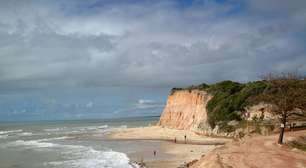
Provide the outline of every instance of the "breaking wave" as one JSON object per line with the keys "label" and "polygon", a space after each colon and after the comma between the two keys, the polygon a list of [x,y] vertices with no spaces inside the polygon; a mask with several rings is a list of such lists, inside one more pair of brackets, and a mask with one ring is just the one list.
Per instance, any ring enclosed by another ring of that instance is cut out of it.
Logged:
{"label": "breaking wave", "polygon": [[19,140],[8,143],[1,147],[10,147],[30,149],[39,151],[43,149],[54,150],[59,150],[62,160],[58,161],[46,162],[45,161],[44,166],[58,168],[110,168],[108,167],[117,168],[133,168],[129,162],[130,161],[126,154],[110,150],[106,151],[102,151],[96,150],[89,146],[76,145],[58,144],[60,143],[49,142],[52,141],[65,139],[68,137],[60,137],[56,138],[52,138],[24,141],[26,140]]}

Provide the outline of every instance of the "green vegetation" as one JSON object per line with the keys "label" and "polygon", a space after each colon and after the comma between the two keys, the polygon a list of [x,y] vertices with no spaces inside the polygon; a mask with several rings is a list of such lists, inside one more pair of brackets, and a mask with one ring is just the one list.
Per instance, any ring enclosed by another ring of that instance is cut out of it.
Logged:
{"label": "green vegetation", "polygon": [[[183,89],[186,90],[190,90],[195,89],[204,90],[214,95],[212,99],[208,102],[207,106],[208,114],[208,120],[211,127],[213,128],[217,125],[219,125],[220,129],[229,132],[233,131],[235,129],[231,126],[228,126],[226,123],[232,120],[236,120],[241,121],[241,111],[243,111],[246,106],[255,103],[253,99],[250,98],[259,94],[262,93],[266,86],[265,82],[261,81],[251,82],[243,84],[237,82],[229,81],[223,81],[215,84],[209,85],[204,83],[200,85],[196,86],[191,86]],[[184,90],[181,88],[173,88],[172,93],[176,90]]]}
{"label": "green vegetation", "polygon": [[302,137],[299,137],[299,138],[288,143],[289,146],[295,148],[299,149],[306,152],[306,136]]}
{"label": "green vegetation", "polygon": [[[247,106],[257,105],[260,102],[264,102],[276,105],[277,107],[282,109],[283,105],[287,109],[275,111],[278,112],[288,110],[283,121],[287,121],[287,119],[291,113],[299,117],[306,116],[305,112],[306,104],[305,98],[306,94],[306,79],[298,78],[291,74],[276,76],[271,75],[261,81],[257,81],[245,83],[241,83],[230,81],[224,81],[209,85],[204,83],[197,86],[192,86],[185,88],[173,88],[172,93],[177,90],[190,90],[196,89],[205,91],[214,96],[208,101],[206,108],[207,108],[208,122],[212,129],[213,128],[218,125],[220,130],[226,132],[230,132],[234,131],[238,128],[243,128],[240,123],[244,123],[243,119],[243,115]],[[254,127],[256,132],[261,132],[261,128],[264,123],[263,116],[259,116],[253,119],[252,127]],[[229,121],[234,121],[240,121],[238,125],[233,125],[229,124]],[[294,111],[297,108],[301,109],[303,113]]]}
{"label": "green vegetation", "polygon": [[222,130],[222,125],[226,126],[226,124],[222,124],[232,120],[241,120],[241,111],[244,111],[245,107],[255,103],[251,97],[255,96],[263,92],[266,87],[265,83],[261,81],[253,82],[242,84],[236,82],[228,81],[224,81],[210,86],[207,90],[215,96],[207,103],[208,116],[208,120],[211,127],[214,128],[218,124]]}

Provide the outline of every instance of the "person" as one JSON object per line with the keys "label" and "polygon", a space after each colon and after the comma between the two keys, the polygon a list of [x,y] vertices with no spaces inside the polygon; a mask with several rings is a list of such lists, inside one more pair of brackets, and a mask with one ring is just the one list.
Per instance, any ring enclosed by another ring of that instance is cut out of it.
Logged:
{"label": "person", "polygon": [[154,157],[156,156],[156,150],[153,151]]}
{"label": "person", "polygon": [[178,142],[177,141],[176,137],[175,136],[174,143]]}
{"label": "person", "polygon": [[185,141],[185,145],[187,141],[187,137],[185,133],[184,137]]}

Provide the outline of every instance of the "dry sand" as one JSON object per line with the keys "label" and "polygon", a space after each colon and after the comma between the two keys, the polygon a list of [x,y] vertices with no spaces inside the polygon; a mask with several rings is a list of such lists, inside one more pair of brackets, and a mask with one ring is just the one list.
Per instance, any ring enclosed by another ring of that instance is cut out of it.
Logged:
{"label": "dry sand", "polygon": [[[197,163],[192,168],[225,168],[229,167],[236,168],[306,168],[306,152],[300,151],[302,150],[292,149],[285,145],[278,145],[276,142],[279,135],[273,135],[269,136],[258,136],[248,137],[238,142],[233,142],[229,143],[222,147],[211,152],[204,157]],[[285,140],[291,140],[297,137],[306,135],[306,131],[297,131],[293,132],[285,132]]]}
{"label": "dry sand", "polygon": [[221,145],[232,140],[228,138],[215,138],[201,135],[197,134],[194,132],[185,130],[181,130],[173,129],[157,126],[150,126],[146,127],[141,127],[124,129],[118,130],[113,132],[108,135],[108,138],[112,139],[125,140],[134,140],[132,139],[139,140],[162,140],[173,141],[173,143],[176,137],[177,143],[185,143],[185,134],[187,138],[187,139],[186,143],[191,144]]}

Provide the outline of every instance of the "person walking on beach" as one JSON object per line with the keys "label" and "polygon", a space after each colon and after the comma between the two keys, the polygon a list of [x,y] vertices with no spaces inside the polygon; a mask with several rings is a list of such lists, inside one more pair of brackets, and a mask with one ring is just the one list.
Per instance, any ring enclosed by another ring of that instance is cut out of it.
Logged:
{"label": "person walking on beach", "polygon": [[153,151],[154,157],[156,156],[156,150]]}
{"label": "person walking on beach", "polygon": [[187,142],[187,137],[185,133],[184,137],[185,141],[185,145]]}
{"label": "person walking on beach", "polygon": [[174,143],[178,142],[177,141],[176,137],[175,136]]}

